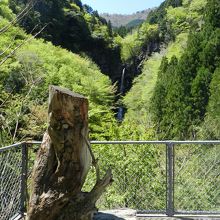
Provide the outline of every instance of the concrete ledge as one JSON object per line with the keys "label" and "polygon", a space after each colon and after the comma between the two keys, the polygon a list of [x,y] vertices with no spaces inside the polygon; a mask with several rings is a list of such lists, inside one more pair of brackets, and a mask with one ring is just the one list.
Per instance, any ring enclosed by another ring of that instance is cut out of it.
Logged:
{"label": "concrete ledge", "polygon": [[138,219],[136,217],[136,210],[128,209],[118,209],[116,210],[111,210],[101,211],[97,213],[94,217],[94,220],[134,220]]}
{"label": "concrete ledge", "polygon": [[94,217],[93,220],[220,220],[220,216],[213,216],[185,215],[180,215],[173,217],[169,217],[162,215],[156,215],[152,214],[150,215],[142,214],[138,214],[137,215],[136,210],[128,209],[117,209],[115,210],[107,210],[98,212]]}

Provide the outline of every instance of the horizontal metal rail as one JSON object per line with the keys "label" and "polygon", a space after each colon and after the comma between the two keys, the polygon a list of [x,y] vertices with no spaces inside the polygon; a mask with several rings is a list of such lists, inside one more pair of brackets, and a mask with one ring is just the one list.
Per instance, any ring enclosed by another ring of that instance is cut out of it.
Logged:
{"label": "horizontal metal rail", "polygon": [[[208,216],[212,215],[213,216],[220,216],[220,212],[214,211],[174,211],[173,215],[172,215],[173,217],[178,216]],[[147,216],[151,214],[164,214],[162,215],[167,216],[166,211],[156,210],[137,210],[137,214],[140,215],[147,215]]]}
{"label": "horizontal metal rail", "polygon": [[18,143],[7,146],[0,148],[0,152],[6,151],[13,148],[18,147],[22,146],[20,145],[27,143],[25,142],[22,142]]}
{"label": "horizontal metal rail", "polygon": [[147,213],[148,214],[158,214],[156,215],[160,214],[166,216],[168,216],[166,214],[166,210],[137,210],[136,214],[137,212],[137,215],[143,215]]}
{"label": "horizontal metal rail", "polygon": [[199,215],[197,216],[201,215],[199,216],[209,215],[220,216],[220,210],[219,212],[215,211],[176,211],[174,215],[176,216],[181,215],[192,215],[190,216]]}
{"label": "horizontal metal rail", "polygon": [[[136,145],[147,144],[172,144],[176,145],[181,144],[179,145],[188,144],[202,144],[207,145],[211,144],[220,145],[220,140],[208,140],[204,141],[200,140],[196,141],[188,141],[190,140],[184,141],[176,141],[172,140],[160,141],[150,141],[146,140],[134,141],[97,141],[93,141],[93,140],[89,142],[94,145],[103,144],[107,144],[118,145],[123,144],[133,145],[138,144]],[[33,145],[34,144],[40,145],[43,142],[39,141],[26,141],[18,143],[12,145],[1,148],[0,147],[0,152],[3,151],[7,150],[11,148],[19,146],[23,144]]]}
{"label": "horizontal metal rail", "polygon": [[173,145],[180,144],[216,144],[216,145],[220,144],[220,140],[216,140],[200,141],[175,141],[170,140],[166,141],[92,141],[89,143],[94,144],[175,144]]}
{"label": "horizontal metal rail", "polygon": [[[102,144],[105,145],[111,144],[112,145],[134,145],[151,144],[155,144],[159,145],[168,144],[178,145],[189,144],[200,144],[207,145],[211,144],[220,145],[220,140],[210,140],[204,141],[200,140],[196,141],[175,141],[171,140],[163,141],[147,141],[144,140],[140,141],[90,141],[91,144],[96,145]],[[32,145],[37,144],[35,145],[39,145],[43,142],[39,141],[23,141],[25,142],[21,142],[7,146],[0,148],[0,152],[6,151],[13,148],[21,146],[23,144]]]}

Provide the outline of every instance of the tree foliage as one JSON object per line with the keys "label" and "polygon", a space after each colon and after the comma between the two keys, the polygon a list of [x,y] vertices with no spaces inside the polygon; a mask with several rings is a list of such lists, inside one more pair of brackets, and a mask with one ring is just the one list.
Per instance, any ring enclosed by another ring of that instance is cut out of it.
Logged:
{"label": "tree foliage", "polygon": [[129,34],[123,39],[121,43],[122,45],[121,54],[122,58],[124,61],[128,61],[133,59],[138,56],[141,52],[141,51],[146,49],[151,43],[160,41],[159,40],[159,35],[158,26],[156,25],[151,25],[147,23],[143,23],[134,33],[130,34]]}
{"label": "tree foliage", "polygon": [[[161,133],[166,134],[166,138],[196,138],[197,132],[197,128],[203,121],[206,113],[210,95],[210,83],[213,81],[212,76],[219,64],[219,47],[220,43],[218,23],[213,20],[213,16],[218,14],[218,7],[215,7],[217,2],[212,0],[208,2],[206,10],[205,21],[201,31],[196,33],[191,33],[189,37],[187,49],[180,59],[174,62],[174,59],[169,62],[168,68],[163,70],[163,77],[159,77],[157,83],[152,101],[154,108],[155,119],[158,125],[158,129]],[[161,85],[165,90],[161,93],[159,93]],[[159,107],[164,102],[164,106]],[[161,108],[160,112],[157,111]]]}
{"label": "tree foliage", "polygon": [[[44,40],[50,41],[55,45],[60,46],[73,52],[78,53],[83,53],[92,58],[101,69],[103,73],[110,75],[114,75],[113,68],[121,65],[119,45],[115,44],[112,32],[112,28],[105,19],[99,16],[98,12],[87,5],[83,5],[80,0],[74,1],[67,0],[63,1],[57,1],[53,0],[45,1],[41,0],[35,2],[31,11],[22,19],[21,24],[24,29],[29,33],[38,31],[47,24],[47,28],[37,36],[46,39]],[[23,10],[27,3],[27,0],[9,0],[11,9],[16,14]],[[107,59],[110,55],[113,59]]]}
{"label": "tree foliage", "polygon": [[[114,89],[108,77],[103,75],[98,67],[88,58],[83,58],[78,55],[69,52],[65,50],[54,46],[50,43],[47,43],[42,40],[33,40],[17,51],[15,55],[10,58],[2,65],[0,71],[1,99],[0,110],[2,131],[4,136],[8,136],[8,141],[12,142],[29,138],[34,139],[41,139],[45,129],[46,120],[45,116],[48,86],[52,84],[63,86],[86,96],[90,101],[90,110],[91,138],[108,138],[112,134],[108,134],[107,129],[109,123],[116,123],[114,117],[113,109]],[[11,27],[8,31],[0,35],[0,47],[3,52],[9,42],[13,39],[12,49],[28,36],[19,27]],[[7,20],[3,20],[2,26],[7,25]],[[106,127],[106,132],[103,132],[103,127]],[[11,51],[9,49],[4,56]],[[7,142],[7,137],[4,141]]]}

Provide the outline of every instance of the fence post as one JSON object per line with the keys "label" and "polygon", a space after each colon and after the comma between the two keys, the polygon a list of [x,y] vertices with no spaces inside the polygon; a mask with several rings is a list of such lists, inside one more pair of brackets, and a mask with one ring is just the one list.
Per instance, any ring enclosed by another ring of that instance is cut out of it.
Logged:
{"label": "fence post", "polygon": [[27,178],[28,156],[28,152],[27,143],[23,143],[21,147],[22,147],[22,159],[21,176],[21,183],[20,190],[21,188],[20,197],[20,213],[23,214],[26,210],[26,202],[27,186]]}
{"label": "fence post", "polygon": [[174,144],[171,142],[166,144],[167,152],[167,159],[166,157],[167,163],[167,205],[166,212],[167,216],[172,217],[174,214]]}

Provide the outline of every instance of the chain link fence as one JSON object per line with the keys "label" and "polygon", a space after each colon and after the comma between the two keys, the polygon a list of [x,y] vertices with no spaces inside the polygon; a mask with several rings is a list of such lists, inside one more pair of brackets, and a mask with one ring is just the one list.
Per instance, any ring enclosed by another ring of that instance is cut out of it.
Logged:
{"label": "chain link fence", "polygon": [[0,220],[10,220],[17,219],[21,218],[26,210],[26,208],[29,198],[31,186],[31,176],[32,170],[36,156],[36,153],[39,147],[40,142],[32,142],[28,143],[20,143],[5,147],[0,149]]}
{"label": "chain link fence", "polygon": [[[156,213],[166,213],[166,145],[144,144],[93,144],[93,149],[95,154],[98,159],[100,168],[103,174],[108,168],[112,168],[114,182],[112,184],[107,190],[105,194],[99,200],[97,205],[100,210],[107,209],[129,208],[137,210],[149,210]],[[88,181],[87,185],[91,187],[95,182],[95,173],[94,169],[92,175],[88,176]]]}
{"label": "chain link fence", "polygon": [[192,212],[197,213],[219,213],[220,209],[220,145],[209,144],[205,145],[200,144],[196,145],[189,144],[187,145],[175,145],[174,151],[175,159],[174,186],[174,205],[176,213],[188,213]]}
{"label": "chain link fence", "polygon": [[[97,203],[99,209],[129,208],[138,210],[138,213],[153,214],[164,214],[170,216],[178,214],[220,214],[220,141],[198,142],[155,141],[103,142],[93,141],[91,143],[95,154],[99,161],[100,168],[102,175],[110,167],[113,172],[114,181]],[[40,142],[25,143],[18,144],[0,149],[0,220],[9,220],[24,213],[30,195],[31,173]],[[95,184],[95,170],[91,169],[83,189],[88,192]]]}
{"label": "chain link fence", "polygon": [[[159,142],[155,141],[134,142],[136,141],[120,142],[93,142],[93,149],[99,161],[100,166],[103,172],[110,167],[113,171],[114,181],[112,185],[101,198],[97,204],[100,209],[116,209],[125,207],[137,210],[141,214],[164,214],[168,216],[193,214],[196,215],[220,215],[220,141],[163,141]],[[90,172],[87,184],[91,187],[95,182],[95,171]]]}
{"label": "chain link fence", "polygon": [[22,173],[23,169],[22,167],[23,163],[22,158],[23,160],[22,151],[22,145],[14,145],[14,146],[6,148],[0,149],[0,219],[5,220],[9,219],[13,216],[22,212],[23,207],[22,200],[22,190],[26,190],[22,187]]}

